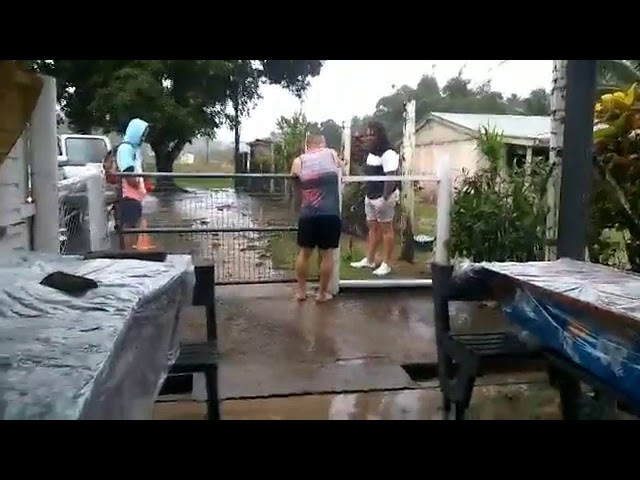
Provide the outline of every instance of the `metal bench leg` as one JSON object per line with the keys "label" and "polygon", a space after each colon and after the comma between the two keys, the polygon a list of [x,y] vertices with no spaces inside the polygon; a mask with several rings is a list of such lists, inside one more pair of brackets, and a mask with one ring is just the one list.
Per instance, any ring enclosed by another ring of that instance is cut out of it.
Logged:
{"label": "metal bench leg", "polygon": [[561,369],[553,365],[548,365],[548,374],[550,378],[550,383],[558,389],[560,396],[562,420],[578,420],[580,417],[580,401],[581,393],[580,382],[575,378]]}
{"label": "metal bench leg", "polygon": [[218,391],[218,371],[217,364],[206,369],[204,373],[205,377],[207,397],[207,420],[220,420],[221,418]]}

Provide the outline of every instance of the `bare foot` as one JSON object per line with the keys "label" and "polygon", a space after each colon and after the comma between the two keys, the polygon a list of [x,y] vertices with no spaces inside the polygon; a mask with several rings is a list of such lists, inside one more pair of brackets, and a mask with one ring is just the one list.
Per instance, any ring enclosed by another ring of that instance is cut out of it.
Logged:
{"label": "bare foot", "polygon": [[316,303],[324,303],[332,299],[333,297],[332,295],[326,292],[322,293],[317,294],[315,299]]}
{"label": "bare foot", "polygon": [[299,301],[305,301],[307,298],[307,293],[298,291],[295,296],[296,300]]}

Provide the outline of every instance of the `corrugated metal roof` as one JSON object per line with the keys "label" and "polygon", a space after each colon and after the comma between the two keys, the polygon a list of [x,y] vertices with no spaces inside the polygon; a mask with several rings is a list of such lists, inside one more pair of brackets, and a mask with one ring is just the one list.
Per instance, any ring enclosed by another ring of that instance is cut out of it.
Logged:
{"label": "corrugated metal roof", "polygon": [[497,130],[507,137],[511,137],[533,139],[548,139],[550,135],[551,119],[547,116],[495,115],[497,114],[474,114],[433,112],[420,127],[420,128],[434,116],[443,120],[477,132],[481,127],[488,126]]}

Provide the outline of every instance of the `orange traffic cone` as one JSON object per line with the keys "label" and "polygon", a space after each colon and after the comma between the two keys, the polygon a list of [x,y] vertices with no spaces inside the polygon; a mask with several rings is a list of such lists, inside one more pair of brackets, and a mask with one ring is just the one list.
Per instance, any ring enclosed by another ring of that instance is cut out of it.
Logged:
{"label": "orange traffic cone", "polygon": [[[139,233],[136,244],[134,247],[137,250],[141,251],[145,251],[154,250],[156,247],[153,242],[149,234],[145,233]],[[141,224],[141,229],[147,229],[147,224],[146,219],[142,219]]]}

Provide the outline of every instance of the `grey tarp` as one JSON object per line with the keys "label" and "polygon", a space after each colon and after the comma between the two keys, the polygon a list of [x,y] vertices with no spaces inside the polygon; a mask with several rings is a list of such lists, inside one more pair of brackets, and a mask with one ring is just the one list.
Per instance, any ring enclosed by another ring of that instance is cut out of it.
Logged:
{"label": "grey tarp", "polygon": [[[3,252],[0,259],[0,419],[132,419],[149,417],[160,386],[178,351],[178,320],[181,308],[190,301],[193,287],[193,269],[189,256],[169,256],[165,263],[106,259],[91,260],[32,253]],[[38,284],[47,274],[57,270],[93,278],[100,286],[78,298]]]}

